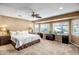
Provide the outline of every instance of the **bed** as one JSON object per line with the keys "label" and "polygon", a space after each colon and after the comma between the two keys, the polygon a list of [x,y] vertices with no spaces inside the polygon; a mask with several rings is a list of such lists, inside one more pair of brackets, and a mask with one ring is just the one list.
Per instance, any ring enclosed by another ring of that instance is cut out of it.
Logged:
{"label": "bed", "polygon": [[11,36],[12,44],[16,50],[21,50],[32,45],[37,43],[40,42],[41,37],[39,35],[35,34],[30,34],[26,32],[28,31],[17,31],[15,32],[11,31],[10,34],[11,32]]}

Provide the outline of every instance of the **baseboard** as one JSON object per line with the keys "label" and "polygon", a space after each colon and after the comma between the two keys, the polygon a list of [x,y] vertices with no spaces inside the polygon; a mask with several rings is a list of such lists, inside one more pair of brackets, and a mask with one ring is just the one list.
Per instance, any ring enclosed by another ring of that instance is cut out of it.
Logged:
{"label": "baseboard", "polygon": [[75,46],[79,47],[79,45],[71,42],[71,44],[75,45]]}

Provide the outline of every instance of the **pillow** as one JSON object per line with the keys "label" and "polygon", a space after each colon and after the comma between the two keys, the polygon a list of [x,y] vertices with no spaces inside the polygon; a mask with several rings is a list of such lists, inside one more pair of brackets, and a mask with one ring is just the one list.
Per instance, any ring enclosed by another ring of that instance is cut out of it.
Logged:
{"label": "pillow", "polygon": [[26,31],[22,31],[23,34],[28,34],[30,32]]}
{"label": "pillow", "polygon": [[22,31],[16,31],[16,34],[22,34]]}
{"label": "pillow", "polygon": [[10,31],[11,36],[12,35],[16,35],[16,32],[14,31]]}
{"label": "pillow", "polygon": [[10,31],[11,35],[18,35],[19,34],[23,35],[24,34],[28,34],[28,31]]}

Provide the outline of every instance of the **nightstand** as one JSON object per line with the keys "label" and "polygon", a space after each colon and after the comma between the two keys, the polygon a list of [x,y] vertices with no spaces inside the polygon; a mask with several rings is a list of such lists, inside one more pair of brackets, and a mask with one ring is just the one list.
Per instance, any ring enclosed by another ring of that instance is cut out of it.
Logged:
{"label": "nightstand", "polygon": [[69,36],[63,35],[62,38],[62,43],[68,44],[69,42]]}
{"label": "nightstand", "polygon": [[43,38],[43,33],[36,33],[42,38]]}
{"label": "nightstand", "polygon": [[11,38],[10,36],[0,36],[0,46],[3,45],[5,45],[11,43],[10,37]]}

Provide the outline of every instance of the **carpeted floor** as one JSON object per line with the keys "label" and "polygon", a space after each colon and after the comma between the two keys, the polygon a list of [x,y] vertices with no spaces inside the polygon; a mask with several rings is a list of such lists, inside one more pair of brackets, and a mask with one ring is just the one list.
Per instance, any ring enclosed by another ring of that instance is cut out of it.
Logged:
{"label": "carpeted floor", "polygon": [[71,44],[64,44],[60,42],[55,41],[51,41],[43,39],[42,39],[40,43],[35,44],[29,47],[19,51],[15,50],[13,46],[10,44],[2,46],[0,46],[0,55],[78,55],[79,53],[79,48]]}

